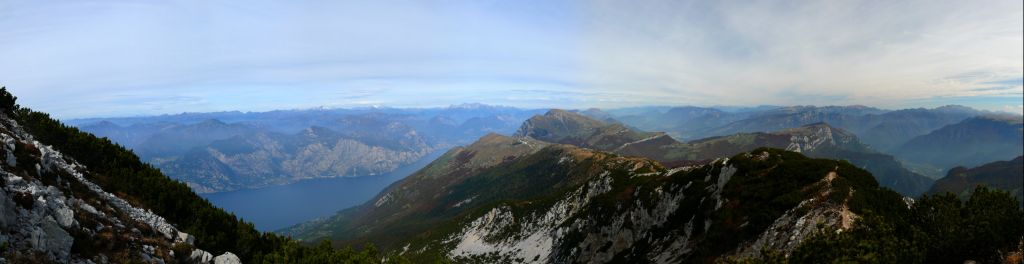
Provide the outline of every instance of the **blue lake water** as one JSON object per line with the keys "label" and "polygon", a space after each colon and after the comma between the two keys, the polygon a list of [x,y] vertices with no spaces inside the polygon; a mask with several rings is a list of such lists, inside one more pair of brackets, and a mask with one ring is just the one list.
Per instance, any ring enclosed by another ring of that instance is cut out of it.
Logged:
{"label": "blue lake water", "polygon": [[286,185],[200,195],[214,204],[252,223],[261,231],[274,231],[318,217],[330,216],[340,210],[364,203],[392,183],[402,179],[427,165],[446,151],[442,150],[430,154],[414,163],[387,174],[370,176],[318,179],[306,180]]}

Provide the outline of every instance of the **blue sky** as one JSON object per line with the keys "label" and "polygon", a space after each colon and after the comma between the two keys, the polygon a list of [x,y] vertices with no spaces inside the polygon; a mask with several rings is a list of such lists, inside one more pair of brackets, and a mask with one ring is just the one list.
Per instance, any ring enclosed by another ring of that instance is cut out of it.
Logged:
{"label": "blue sky", "polygon": [[66,118],[231,110],[255,111],[279,109],[381,105],[400,107],[428,107],[473,102],[529,107],[617,107],[647,105],[827,105],[860,104],[888,108],[921,107],[961,104],[983,109],[1021,113],[1023,108],[1024,18],[1021,1],[559,1],[44,1],[0,0],[0,82],[19,96],[22,104]]}

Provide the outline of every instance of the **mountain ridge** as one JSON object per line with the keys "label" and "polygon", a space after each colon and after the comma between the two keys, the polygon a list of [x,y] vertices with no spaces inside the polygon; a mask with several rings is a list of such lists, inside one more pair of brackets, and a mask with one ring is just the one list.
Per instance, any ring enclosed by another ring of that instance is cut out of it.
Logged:
{"label": "mountain ridge", "polygon": [[[766,243],[767,237],[796,236],[796,242],[811,234],[813,226],[793,225],[798,218],[818,219],[840,228],[849,227],[852,213],[840,203],[837,204],[827,201],[841,201],[849,198],[827,198],[823,203],[799,202],[807,197],[848,197],[847,195],[830,195],[831,191],[810,195],[816,190],[831,190],[832,187],[804,189],[805,198],[787,198],[784,208],[760,219],[755,229],[745,232],[742,240],[724,239],[731,246],[709,246],[721,244],[712,242],[691,242],[714,252],[712,256],[684,244],[664,243],[659,245],[675,248],[659,250],[650,247],[651,254],[623,251],[626,248],[647,248],[658,244],[647,244],[647,239],[624,238],[630,241],[608,252],[601,247],[606,236],[611,244],[616,237],[614,234],[632,233],[635,238],[662,236],[655,234],[674,234],[660,239],[701,241],[708,228],[736,220],[718,219],[716,211],[741,205],[737,202],[748,198],[734,198],[743,193],[732,187],[730,179],[737,175],[760,175],[746,170],[756,168],[732,162],[796,161],[810,159],[788,151],[761,149],[703,165],[668,170],[650,159],[621,157],[566,145],[551,145],[504,165],[499,165],[444,188],[432,187],[414,179],[428,178],[415,175],[405,180],[408,184],[396,183],[381,195],[356,209],[345,210],[341,215],[356,214],[360,210],[384,210],[389,212],[400,212],[397,208],[439,213],[456,208],[476,206],[478,208],[443,218],[448,220],[424,220],[424,213],[410,213],[403,217],[413,217],[418,224],[428,223],[436,227],[407,233],[386,226],[404,226],[400,224],[356,228],[356,230],[369,230],[361,235],[346,235],[334,239],[349,240],[349,244],[371,241],[387,250],[394,250],[415,260],[430,256],[435,252],[453,257],[456,261],[604,262],[628,259],[675,260],[717,258],[719,254],[744,256],[763,248],[792,251],[793,243]],[[584,237],[558,235],[565,231],[556,231],[573,224],[595,225],[594,228],[620,222],[588,218],[590,214],[606,216],[623,208],[613,205],[618,203],[632,204],[631,199],[641,199],[626,212],[644,213],[643,220],[634,217],[628,231],[583,228],[576,231]],[[820,171],[806,173],[800,186],[832,186],[832,180],[860,175],[855,182],[874,182],[867,174],[847,163],[828,163]],[[530,177],[537,180],[553,173],[557,184],[533,183],[548,186],[545,191],[524,193],[506,183],[516,182],[517,177]],[[657,227],[670,219],[689,216],[673,216],[665,210],[686,214],[693,207],[707,209],[709,219],[694,223],[685,219],[670,220],[676,224],[664,231]],[[428,202],[434,206],[405,205],[401,201],[420,201],[395,192],[420,193],[440,202]],[[493,199],[484,194],[493,193],[484,186],[501,187],[511,200]],[[389,239],[374,234],[374,230],[386,230],[400,237],[412,237],[407,243],[402,240],[387,242]],[[536,167],[564,169],[544,169],[541,175],[519,174],[517,169]],[[314,239],[302,227],[284,232],[295,237]],[[350,225],[354,220],[338,215],[334,227]],[[587,168],[598,168],[596,171],[585,173],[576,169],[565,169],[584,165]],[[688,188],[698,180],[703,187]],[[827,171],[840,167],[838,175]],[[757,168],[772,168],[771,165],[759,165]],[[686,231],[702,226],[702,231]],[[363,222],[366,225],[374,226],[375,222]],[[479,186],[466,189],[458,186]],[[427,168],[416,174],[426,174]],[[784,193],[787,189],[772,189]],[[654,251],[669,254],[660,256]],[[514,139],[505,137],[506,143]],[[769,193],[766,197],[779,197]]]}
{"label": "mountain ridge", "polygon": [[[370,242],[418,261],[440,253],[458,261],[573,262],[602,262],[646,259],[650,261],[690,261],[727,256],[749,257],[764,249],[792,251],[800,240],[814,233],[815,226],[796,224],[804,219],[815,219],[835,228],[849,228],[862,206],[845,204],[849,199],[889,199],[888,203],[903,203],[902,195],[879,187],[873,176],[848,162],[808,158],[800,154],[775,149],[757,148],[696,165],[668,168],[651,159],[602,151],[596,147],[622,151],[624,144],[596,144],[592,142],[626,142],[593,140],[615,134],[637,140],[637,133],[622,132],[606,133],[611,125],[567,111],[554,110],[524,122],[518,133],[510,137],[490,133],[470,146],[455,148],[420,171],[394,184],[363,205],[341,211],[337,215],[294,226],[278,232],[306,240],[329,238],[346,245]],[[852,134],[821,123],[776,134],[751,134],[776,136],[783,147],[809,152],[843,147],[861,151],[870,149],[858,143]],[[763,201],[777,201],[781,204],[761,212],[751,230],[737,224],[744,222],[716,213],[724,207],[731,212]],[[788,187],[752,187],[785,179],[755,180],[766,173],[773,175],[802,175]],[[722,221],[732,223],[713,230],[743,230],[741,238],[724,238],[703,233]],[[670,219],[670,212],[717,220]],[[631,222],[608,222],[607,217],[619,213]],[[622,223],[629,223],[628,232],[617,229]],[[676,224],[658,232],[665,221]],[[653,243],[657,241],[695,241],[683,243]],[[631,233],[633,237],[617,237],[623,232]],[[668,136],[651,132],[654,139]],[[667,146],[686,144],[672,140]],[[702,187],[688,188],[698,180]],[[759,192],[766,196],[746,197]]]}
{"label": "mountain ridge", "polygon": [[686,142],[679,142],[664,133],[636,131],[619,124],[609,124],[572,112],[561,110],[551,110],[547,114],[528,119],[518,131],[515,137],[529,137],[544,141],[568,144],[626,155],[650,158],[666,164],[690,164],[694,162],[726,157],[761,147],[771,147],[804,153],[809,156],[822,158],[845,159],[870,170],[886,186],[893,188],[906,195],[914,197],[928,190],[933,180],[908,170],[897,160],[891,156],[876,151],[859,141],[855,134],[835,127],[825,122],[817,122],[799,127],[770,132],[737,133],[733,135],[713,137]]}

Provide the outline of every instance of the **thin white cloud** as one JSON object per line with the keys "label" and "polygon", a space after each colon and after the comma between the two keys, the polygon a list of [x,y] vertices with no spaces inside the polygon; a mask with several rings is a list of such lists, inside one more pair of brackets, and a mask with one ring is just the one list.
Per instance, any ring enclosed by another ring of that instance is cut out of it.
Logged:
{"label": "thin white cloud", "polygon": [[[837,104],[852,103],[889,106],[898,106],[907,100],[943,96],[978,95],[973,89],[987,82],[1020,78],[1024,67],[1021,1],[696,1],[607,1],[590,10],[592,15],[585,55],[591,76],[587,79],[596,89],[615,90],[631,89],[646,90],[649,97],[671,102],[706,104]],[[844,98],[842,102],[816,102],[814,97],[800,95],[817,95]],[[966,74],[973,74],[972,78],[960,78]]]}
{"label": "thin white cloud", "polygon": [[[992,84],[1021,78],[1024,67],[1024,20],[1021,1],[671,1],[318,1],[302,2],[248,1],[244,4],[190,0],[149,2],[127,1],[62,1],[0,0],[0,83],[15,91],[24,104],[65,117],[154,114],[187,111],[245,110],[374,104],[398,106],[423,106],[478,102],[529,107],[608,107],[659,104],[664,105],[857,104],[887,107],[917,106],[941,103],[972,104],[971,97],[1023,97],[1020,84]],[[1017,106],[1017,102],[980,106],[994,111]]]}

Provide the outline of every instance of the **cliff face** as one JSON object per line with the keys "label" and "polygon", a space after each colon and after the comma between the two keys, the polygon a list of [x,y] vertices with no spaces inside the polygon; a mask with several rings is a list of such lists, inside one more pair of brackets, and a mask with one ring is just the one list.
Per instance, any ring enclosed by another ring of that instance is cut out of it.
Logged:
{"label": "cliff face", "polygon": [[[4,114],[0,114],[0,159],[0,215],[0,263],[5,259],[12,262],[99,263],[144,262],[167,262],[178,260],[207,263],[215,259],[212,255],[193,246],[194,238],[190,235],[180,231],[161,216],[106,191],[86,178],[89,169],[50,147],[35,140]],[[229,252],[217,258],[223,263],[237,262],[238,258]]]}

